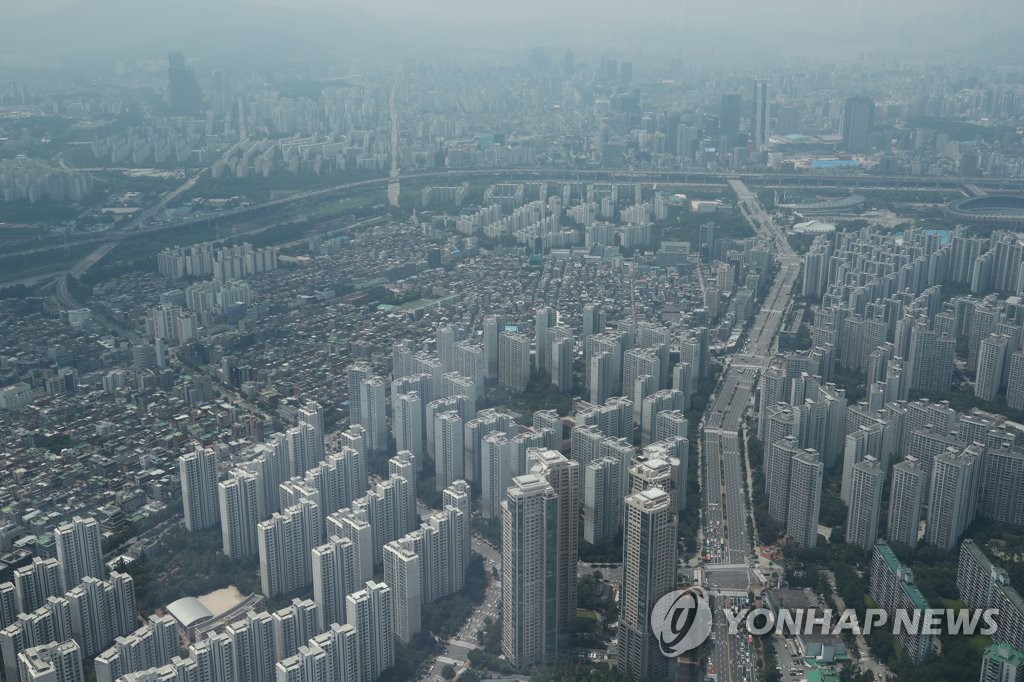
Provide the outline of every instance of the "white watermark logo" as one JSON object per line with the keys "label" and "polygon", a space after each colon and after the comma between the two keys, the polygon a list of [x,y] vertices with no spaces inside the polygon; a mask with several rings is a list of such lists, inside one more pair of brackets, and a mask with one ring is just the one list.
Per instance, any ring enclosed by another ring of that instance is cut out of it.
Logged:
{"label": "white watermark logo", "polygon": [[[875,628],[888,626],[894,635],[937,636],[945,634],[967,636],[979,635],[992,636],[998,629],[998,609],[898,609],[890,613],[882,609],[866,609],[862,619],[855,610],[809,609],[729,608],[724,610],[729,635],[748,634],[753,636],[778,635],[821,635],[838,637],[844,634],[869,635]],[[674,658],[701,645],[711,634],[713,618],[708,595],[701,587],[689,587],[667,593],[655,603],[650,616],[650,625],[663,655]]]}
{"label": "white watermark logo", "polygon": [[659,599],[653,607],[650,618],[651,629],[657,638],[662,654],[668,657],[676,657],[699,646],[710,636],[712,625],[712,614],[708,596],[701,587],[689,587],[668,593]]}
{"label": "white watermark logo", "polygon": [[[873,629],[890,624],[889,612],[881,609],[866,609],[863,621],[853,609],[834,612],[830,609],[780,609],[776,611],[766,608],[724,610],[730,634],[748,633],[755,636],[771,634],[788,635],[822,635],[839,636],[845,633],[869,635]],[[971,610],[965,609],[896,609],[891,624],[893,634],[928,635],[992,635],[997,628],[998,609]]]}

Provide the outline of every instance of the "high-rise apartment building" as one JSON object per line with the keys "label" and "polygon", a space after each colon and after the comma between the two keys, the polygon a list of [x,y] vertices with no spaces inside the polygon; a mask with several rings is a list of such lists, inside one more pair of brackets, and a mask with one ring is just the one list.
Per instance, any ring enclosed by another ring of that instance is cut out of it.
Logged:
{"label": "high-rise apartment building", "polygon": [[530,348],[531,340],[523,334],[512,332],[502,332],[499,337],[499,383],[507,390],[514,392],[522,392],[526,389],[530,376]]}
{"label": "high-rise apartment building", "polygon": [[63,570],[62,587],[65,592],[80,584],[84,578],[89,576],[100,579],[106,578],[106,568],[104,564],[99,523],[94,518],[74,516],[71,522],[60,525],[54,531],[57,559]]}
{"label": "high-rise apartment building", "polygon": [[934,461],[929,492],[928,517],[925,537],[929,544],[943,551],[949,551],[956,547],[967,528],[974,520],[977,514],[982,474],[984,445],[975,443],[962,449],[953,448],[939,455]]}
{"label": "high-rise apartment building", "polygon": [[319,545],[320,510],[315,502],[307,499],[294,506],[288,508],[257,525],[257,538],[262,592],[268,598],[291,593],[309,586],[312,582],[310,557],[313,547]]}
{"label": "high-rise apartment building", "polygon": [[874,457],[868,456],[853,467],[851,493],[848,510],[846,536],[846,543],[860,546],[866,551],[870,551],[877,538],[879,518],[885,474]]}
{"label": "high-rise apartment building", "polygon": [[598,544],[612,540],[621,524],[621,489],[622,463],[618,459],[610,457],[601,457],[592,461],[584,469],[583,503],[584,527],[584,539],[591,544]]}
{"label": "high-rise apartment building", "polygon": [[215,526],[218,522],[217,481],[217,459],[215,451],[209,448],[202,448],[179,458],[179,465],[184,513],[185,527],[191,531],[201,530]]}
{"label": "high-rise apartment building", "polygon": [[392,541],[383,547],[384,571],[384,581],[390,588],[393,602],[391,608],[393,619],[393,630],[396,638],[407,645],[421,629],[421,607],[422,603],[421,584],[422,561],[420,556],[411,548],[406,546],[400,541]]}
{"label": "high-rise apartment building", "polygon": [[911,548],[917,547],[922,507],[924,500],[926,474],[917,458],[909,456],[893,467],[893,478],[891,486],[888,513],[888,524],[887,537],[890,543],[899,543]]}
{"label": "high-rise apartment building", "polygon": [[434,442],[435,488],[440,490],[465,477],[464,428],[463,421],[456,411],[446,411],[434,416]]}
{"label": "high-rise apartment building", "polygon": [[395,651],[392,608],[393,600],[391,588],[385,583],[367,581],[365,588],[346,597],[347,622],[355,627],[357,636],[359,675],[359,682],[371,682],[393,666],[395,661]]}
{"label": "high-rise apartment building", "polygon": [[359,589],[366,582],[361,580],[358,551],[356,544],[347,537],[330,536],[325,544],[315,547],[311,552],[312,559],[311,568],[313,588],[313,599],[317,608],[317,615],[320,631],[326,630],[332,623],[345,624],[347,616],[345,610],[345,597]]}
{"label": "high-rise apartment building", "polygon": [[668,658],[661,654],[657,640],[650,626],[650,612],[656,601],[676,587],[676,553],[677,518],[668,493],[655,487],[626,496],[624,502],[623,575],[622,581],[618,660],[618,666],[628,679],[636,681],[668,679]]}
{"label": "high-rise apartment building", "polygon": [[503,530],[502,565],[504,578],[502,584],[502,651],[509,663],[518,668],[536,664],[551,664],[557,658],[558,610],[558,569],[559,499],[554,489],[541,475],[530,473],[514,478],[502,506],[502,526]]}
{"label": "high-rise apartment building", "polygon": [[823,475],[823,466],[817,452],[813,450],[805,450],[792,457],[790,468],[790,487],[786,526],[786,531],[790,542],[800,547],[811,548],[816,547]]}
{"label": "high-rise apartment building", "polygon": [[575,620],[577,582],[579,510],[580,472],[579,463],[554,450],[543,449],[532,453],[535,463],[531,472],[543,477],[554,490],[559,500],[557,545],[556,590],[557,626],[561,632],[570,630]]}
{"label": "high-rise apartment building", "polygon": [[258,550],[256,527],[261,518],[259,501],[260,489],[258,477],[250,471],[238,469],[233,471],[226,480],[220,482],[217,487],[223,551],[226,556],[236,560],[257,554]]}

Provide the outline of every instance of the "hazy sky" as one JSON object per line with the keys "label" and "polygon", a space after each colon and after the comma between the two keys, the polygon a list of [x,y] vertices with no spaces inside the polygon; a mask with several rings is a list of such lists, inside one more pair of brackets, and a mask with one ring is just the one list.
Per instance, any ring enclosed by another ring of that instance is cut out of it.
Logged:
{"label": "hazy sky", "polygon": [[99,50],[146,49],[162,52],[183,42],[227,43],[258,30],[290,36],[313,47],[327,49],[386,44],[524,48],[534,45],[591,47],[605,43],[624,47],[684,47],[741,38],[736,47],[758,44],[898,44],[939,48],[948,42],[976,41],[981,35],[1000,34],[1017,43],[1024,28],[1024,0],[664,0],[630,0],[624,3],[601,0],[236,0],[3,0],[0,12],[0,50],[60,54]]}

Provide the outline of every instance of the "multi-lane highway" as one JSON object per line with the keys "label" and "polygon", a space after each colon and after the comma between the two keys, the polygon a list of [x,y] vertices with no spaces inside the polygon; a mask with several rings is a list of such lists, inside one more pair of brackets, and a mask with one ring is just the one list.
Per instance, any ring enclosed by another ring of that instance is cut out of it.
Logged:
{"label": "multi-lane highway", "polygon": [[[717,609],[729,608],[743,598],[736,595],[745,592],[743,576],[754,555],[748,525],[750,510],[744,487],[747,476],[741,451],[742,425],[744,414],[751,402],[758,372],[766,366],[770,358],[774,342],[792,298],[792,290],[800,269],[800,259],[789,246],[785,236],[759,204],[756,196],[739,179],[730,179],[729,183],[736,195],[740,209],[760,237],[775,243],[779,266],[773,285],[762,303],[749,330],[745,344],[735,355],[729,358],[710,407],[703,420],[702,450],[704,506],[704,529],[707,551],[705,570],[705,586],[718,596]],[[720,615],[715,620],[712,638],[709,673],[716,679],[731,682],[745,682],[754,678],[753,659],[747,637],[728,634],[726,619]]]}

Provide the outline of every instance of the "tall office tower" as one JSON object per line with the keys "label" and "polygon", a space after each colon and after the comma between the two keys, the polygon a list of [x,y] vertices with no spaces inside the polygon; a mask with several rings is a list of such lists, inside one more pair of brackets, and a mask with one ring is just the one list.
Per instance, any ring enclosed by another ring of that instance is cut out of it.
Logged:
{"label": "tall office tower", "polygon": [[215,450],[208,448],[202,448],[179,458],[179,470],[184,508],[185,527],[191,532],[216,526],[218,522],[217,493],[217,460]]}
{"label": "tall office tower", "polygon": [[325,544],[315,547],[311,552],[312,560],[311,567],[313,587],[313,599],[317,606],[318,621],[321,631],[327,629],[331,623],[345,624],[344,597],[358,589],[365,581],[361,580],[359,561],[359,551],[355,543],[347,537],[330,536]]}
{"label": "tall office tower", "polygon": [[621,595],[618,666],[627,678],[634,681],[668,679],[668,658],[661,654],[656,637],[650,628],[650,612],[655,602],[676,587],[676,572],[677,518],[668,493],[657,487],[628,495],[624,501],[623,571]]}
{"label": "tall office tower", "polygon": [[914,322],[910,330],[910,348],[907,363],[908,385],[911,390],[938,391],[949,391],[949,383],[952,379],[953,361],[956,351],[956,340],[948,335],[928,330],[928,319],[922,318]]}
{"label": "tall office tower", "polygon": [[847,151],[858,153],[870,151],[870,138],[874,125],[875,103],[870,97],[851,97],[846,100],[841,122],[842,138],[843,144]]}
{"label": "tall office tower", "polygon": [[537,664],[550,664],[557,658],[558,608],[558,560],[559,500],[552,486],[539,475],[531,473],[514,478],[502,506],[502,563],[504,579],[502,583],[502,651],[509,663],[517,668]]}
{"label": "tall office tower", "polygon": [[817,452],[813,450],[805,450],[793,456],[790,466],[790,485],[789,500],[786,521],[786,531],[790,542],[799,547],[812,548],[816,546],[823,473],[823,467]]}
{"label": "tall office tower", "polygon": [[94,518],[74,516],[72,521],[56,527],[54,531],[57,559],[63,568],[62,587],[65,592],[76,586],[87,576],[103,579],[106,577],[106,569],[104,564],[99,523]]}
{"label": "tall office tower", "polygon": [[975,442],[962,450],[950,449],[940,455],[934,460],[929,494],[928,517],[925,537],[929,544],[944,551],[951,551],[959,542],[963,534],[975,518],[978,506],[982,474],[984,446]]}
{"label": "tall office tower", "polygon": [[551,359],[549,368],[552,383],[560,393],[570,393],[573,386],[573,350],[574,342],[570,331],[566,334],[555,337],[555,330],[568,329],[556,327],[549,331],[549,343],[548,352]]}
{"label": "tall office tower", "polygon": [[554,490],[559,500],[557,549],[556,588],[557,627],[562,631],[568,630],[575,621],[578,553],[578,530],[580,478],[580,468],[578,462],[568,459],[556,450],[541,450],[535,453],[536,462],[531,472],[543,477]]}
{"label": "tall office tower", "polygon": [[383,548],[384,570],[384,580],[390,588],[393,597],[392,612],[394,620],[393,627],[396,638],[403,643],[409,643],[421,630],[421,608],[422,604],[421,583],[422,559],[412,548],[412,541],[399,540],[390,542]]}
{"label": "tall office tower", "polygon": [[[309,466],[305,470],[311,468],[324,459],[325,453],[324,437],[325,437],[322,406],[314,401],[307,401],[297,410],[297,420],[299,424],[307,424],[313,429],[307,441]],[[293,475],[301,475],[306,472],[297,469]]]}
{"label": "tall office tower", "polygon": [[271,616],[274,633],[275,657],[279,660],[295,654],[300,646],[316,633],[317,627],[317,606],[312,600],[293,598],[289,605],[272,613]]}
{"label": "tall office tower", "polygon": [[768,98],[768,91],[769,83],[765,80],[756,80],[754,88],[753,117],[752,126],[754,137],[754,150],[758,153],[767,152],[769,143],[770,131],[770,114]]}
{"label": "tall office tower", "polygon": [[551,369],[548,365],[549,346],[548,333],[549,328],[557,325],[557,311],[546,307],[540,307],[534,311],[534,335],[535,347],[534,366],[538,369]]}
{"label": "tall office tower", "polygon": [[909,456],[893,467],[893,472],[888,511],[888,528],[887,537],[890,543],[899,543],[911,548],[917,547],[919,527],[924,496],[926,474],[916,458]]}
{"label": "tall office tower", "polygon": [[847,544],[856,544],[869,551],[876,541],[878,533],[878,523],[881,505],[885,473],[880,467],[877,459],[869,456],[853,467],[853,480],[847,520],[846,540]]}
{"label": "tall office tower", "polygon": [[499,336],[502,330],[500,318],[494,315],[485,317],[483,325],[483,340],[484,366],[485,378],[489,381],[493,381],[499,378]]}
{"label": "tall office tower", "polygon": [[476,389],[476,398],[483,398],[485,391],[485,360],[483,348],[468,341],[459,341],[454,348],[454,371],[471,380]]}
{"label": "tall office tower", "polygon": [[238,469],[231,472],[228,478],[218,484],[218,499],[221,524],[222,548],[225,555],[235,560],[257,554],[258,550],[256,527],[260,520],[259,503],[260,483],[256,475],[249,471]]}
{"label": "tall office tower", "polygon": [[374,531],[369,521],[367,511],[363,509],[343,509],[328,516],[326,520],[327,536],[346,538],[352,541],[355,548],[358,573],[357,583],[361,584],[372,578],[374,557],[373,544]]}
{"label": "tall office tower", "polygon": [[84,682],[85,678],[81,649],[73,639],[59,643],[55,642],[27,648],[16,656],[20,682]]}
{"label": "tall office tower", "polygon": [[1014,351],[1009,358],[1009,373],[1006,398],[1008,407],[1017,410],[1024,410],[1024,352],[1020,351]]}
{"label": "tall office tower", "polygon": [[680,409],[661,411],[657,413],[655,420],[654,433],[652,437],[652,442],[661,441],[676,437],[687,438],[689,424],[684,412]]}
{"label": "tall office tower", "polygon": [[403,340],[393,343],[392,348],[392,380],[398,380],[412,375],[412,360],[414,353],[413,349],[408,341]]}
{"label": "tall office tower", "polygon": [[1004,642],[991,644],[987,647],[982,658],[980,682],[1021,682],[1024,678],[1024,653]]}
{"label": "tall office tower", "polygon": [[260,563],[261,586],[264,595],[268,598],[291,593],[309,586],[312,582],[310,557],[313,547],[319,544],[320,511],[315,503],[309,500],[303,501],[278,513],[257,525],[258,552]]}
{"label": "tall office tower", "polygon": [[607,352],[599,352],[590,357],[587,367],[587,380],[590,402],[597,405],[602,404],[613,395],[613,359],[611,354]]}
{"label": "tall office tower", "polygon": [[443,373],[454,371],[456,334],[455,329],[449,325],[443,325],[436,328],[435,335],[438,359],[440,360]]}
{"label": "tall office tower", "polygon": [[464,478],[465,472],[464,433],[463,422],[456,411],[447,411],[434,416],[434,444],[435,486],[437,490],[441,490],[457,480]]}
{"label": "tall office tower", "polygon": [[610,541],[614,538],[621,521],[621,493],[622,461],[612,457],[601,457],[591,462],[584,470],[583,505],[584,527],[584,540],[593,545]]}
{"label": "tall office tower", "polygon": [[362,393],[361,388],[362,382],[373,377],[373,369],[368,363],[359,362],[349,365],[347,375],[347,384],[349,403],[349,424],[356,424],[365,425],[362,409]]}
{"label": "tall office tower", "polygon": [[481,515],[485,518],[500,518],[500,511],[504,493],[511,484],[513,462],[510,440],[504,432],[495,431],[484,435],[481,446]]}
{"label": "tall office tower", "polygon": [[1004,371],[1009,341],[1007,336],[999,334],[993,334],[981,340],[976,375],[974,391],[975,396],[983,400],[994,400],[1002,386],[1004,378]]}
{"label": "tall office tower", "polygon": [[984,458],[981,507],[979,511],[980,516],[991,520],[1020,526],[1024,525],[1024,491],[1020,487],[1024,479],[1024,449],[1013,447],[986,448]]}
{"label": "tall office tower", "polygon": [[346,597],[347,623],[354,625],[358,634],[359,660],[359,682],[372,682],[395,664],[395,653],[392,608],[392,590],[387,584],[367,581],[365,588]]}
{"label": "tall office tower", "polygon": [[741,95],[738,93],[727,93],[722,95],[721,100],[719,126],[720,134],[726,138],[730,146],[734,144],[739,134],[741,114]]}
{"label": "tall office tower", "polygon": [[192,116],[202,111],[202,97],[193,70],[187,66],[183,55],[178,52],[169,52],[168,57],[168,88],[170,112],[174,115],[183,116]]}
{"label": "tall office tower", "polygon": [[502,387],[513,392],[521,392],[525,391],[530,378],[530,339],[521,333],[503,332],[499,338],[499,382]]}
{"label": "tall office tower", "polygon": [[361,424],[366,429],[368,437],[368,447],[371,452],[380,452],[386,450],[388,444],[387,437],[386,404],[386,382],[380,377],[374,376],[361,382],[360,387],[361,412],[363,417]]}
{"label": "tall office tower", "polygon": [[413,531],[419,524],[419,518],[416,503],[417,475],[417,459],[411,452],[402,450],[388,460],[389,472],[389,478],[402,477],[408,484],[404,490],[404,496],[400,506],[404,509],[405,525],[402,534]]}
{"label": "tall office tower", "polygon": [[[55,558],[43,559],[39,557],[33,557],[32,562],[28,565],[19,568],[14,571],[14,580],[16,613],[30,613],[43,606],[49,597],[62,596],[65,591],[62,587],[62,566]],[[5,628],[13,619],[13,614],[4,620],[2,624]]]}
{"label": "tall office tower", "polygon": [[589,336],[603,333],[606,323],[605,315],[601,308],[595,304],[588,304],[583,307],[581,331],[580,335],[581,345],[586,349],[587,340]]}

